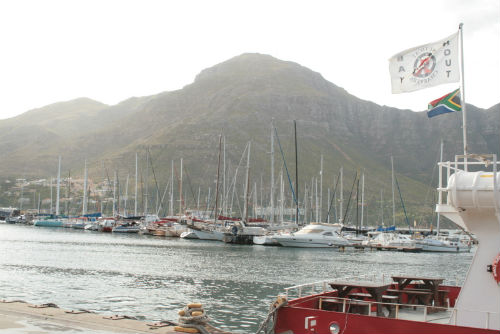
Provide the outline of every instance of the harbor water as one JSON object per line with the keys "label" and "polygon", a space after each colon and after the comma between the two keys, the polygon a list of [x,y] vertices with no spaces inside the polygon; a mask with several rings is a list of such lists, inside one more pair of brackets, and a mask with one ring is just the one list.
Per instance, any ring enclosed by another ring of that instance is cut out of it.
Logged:
{"label": "harbor water", "polygon": [[66,309],[85,309],[107,314],[127,315],[150,321],[157,320],[178,320],[177,311],[190,302],[202,302],[214,325],[236,332],[253,333],[266,315],[269,305],[285,287],[316,281],[367,274],[406,274],[445,277],[447,283],[462,282],[474,253],[445,254],[427,253],[406,253],[385,251],[317,249],[253,246],[225,244],[221,242],[152,237],[147,235],[130,235],[103,233],[61,228],[49,228],[18,225],[0,224],[0,299],[18,299],[33,303],[54,303]]}

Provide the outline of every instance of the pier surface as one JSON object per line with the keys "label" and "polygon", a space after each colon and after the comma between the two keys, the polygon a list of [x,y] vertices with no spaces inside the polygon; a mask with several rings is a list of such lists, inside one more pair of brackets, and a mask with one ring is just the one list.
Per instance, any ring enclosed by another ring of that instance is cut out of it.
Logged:
{"label": "pier surface", "polygon": [[38,334],[61,333],[83,333],[100,334],[123,333],[156,333],[160,334],[169,333],[179,333],[174,330],[174,326],[170,325],[163,327],[157,327],[152,324],[137,320],[120,317],[114,320],[95,313],[79,313],[79,311],[71,311],[65,310],[55,307],[36,307],[24,302],[6,302],[0,302],[0,333],[23,333]]}

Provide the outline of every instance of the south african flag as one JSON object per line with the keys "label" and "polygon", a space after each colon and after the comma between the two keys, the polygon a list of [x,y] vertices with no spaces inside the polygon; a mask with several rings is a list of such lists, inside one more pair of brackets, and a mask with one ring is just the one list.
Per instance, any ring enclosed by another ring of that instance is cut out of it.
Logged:
{"label": "south african flag", "polygon": [[448,113],[461,110],[460,90],[458,89],[448,94],[429,103],[428,106],[427,116],[430,118],[441,114]]}

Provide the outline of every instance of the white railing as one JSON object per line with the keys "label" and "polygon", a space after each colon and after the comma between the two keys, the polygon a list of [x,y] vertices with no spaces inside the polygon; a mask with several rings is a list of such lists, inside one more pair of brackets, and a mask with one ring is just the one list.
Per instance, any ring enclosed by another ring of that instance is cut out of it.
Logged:
{"label": "white railing", "polygon": [[[468,171],[468,166],[483,166],[487,168],[491,167],[493,174],[493,190],[494,196],[497,196],[498,189],[497,188],[497,172],[498,170],[497,165],[498,163],[496,154],[484,154],[480,155],[472,154],[466,155],[456,155],[453,164],[450,161],[438,163],[439,169],[438,175],[439,179],[438,188],[438,204],[443,204],[443,194],[448,194],[449,188],[448,184],[451,174],[461,170]],[[443,169],[446,169],[446,187],[443,187]],[[446,199],[447,204],[450,204],[450,199],[448,196]],[[494,201],[497,212],[499,209],[496,201]],[[468,159],[474,159],[478,161],[471,161]],[[459,168],[460,165],[463,168]]]}
{"label": "white railing", "polygon": [[[390,277],[383,274],[379,276],[376,274],[366,274],[364,275],[352,276],[336,278],[327,280],[319,281],[297,285],[289,287],[284,289],[286,297],[289,298],[292,291],[297,290],[297,298],[301,298],[303,292],[307,292],[311,295],[319,293],[324,293],[330,291],[328,283],[334,281],[353,281],[351,282],[362,281],[381,282],[385,285],[385,282],[391,282]],[[321,288],[321,290],[317,292],[317,288]]]}
{"label": "white railing", "polygon": [[[285,288],[285,295],[288,300],[292,293],[296,291],[295,298],[302,298],[303,294],[312,295],[329,291],[333,291],[328,284],[333,281],[341,281],[356,282],[363,281],[376,282],[384,284],[394,283],[391,276],[405,276],[409,273],[390,274],[392,275],[382,274],[378,275],[374,273],[373,274],[369,274],[354,276],[349,276],[336,278],[297,285]],[[460,286],[463,281],[458,276],[453,279],[446,279],[445,285]]]}
{"label": "white railing", "polygon": [[[323,297],[319,297],[319,310],[323,302],[333,301],[342,307],[341,313],[349,312],[351,306],[358,306],[362,305],[367,307],[368,313],[363,315],[374,316],[379,316],[376,310],[372,312],[373,306],[381,306],[386,308],[387,315],[382,316],[396,319],[426,322],[431,322],[450,323],[450,318],[452,323],[457,326],[457,321],[458,309],[448,307],[441,307],[430,305],[408,304],[380,302],[359,300],[355,300],[347,298],[333,297]],[[473,311],[483,318],[483,324],[478,323],[474,325],[479,328],[492,329],[498,329],[498,323],[493,322],[500,317],[500,313],[496,312],[480,311]],[[472,311],[465,310],[469,315]]]}
{"label": "white railing", "polygon": [[[373,306],[382,306],[388,308],[387,312],[389,312],[389,317],[396,319],[399,319],[426,322],[434,322],[445,319],[449,320],[454,313],[454,309],[449,307],[441,307],[430,305],[410,304],[392,303],[371,301],[357,300],[347,298],[331,297],[319,297],[319,301],[320,309],[323,302],[334,301],[342,305],[342,313],[348,312],[351,306],[366,305],[368,310],[367,316],[378,316],[376,311],[372,311]],[[401,312],[402,309],[411,310],[410,312]],[[433,313],[436,316],[428,316]],[[388,311],[392,308],[392,312]]]}

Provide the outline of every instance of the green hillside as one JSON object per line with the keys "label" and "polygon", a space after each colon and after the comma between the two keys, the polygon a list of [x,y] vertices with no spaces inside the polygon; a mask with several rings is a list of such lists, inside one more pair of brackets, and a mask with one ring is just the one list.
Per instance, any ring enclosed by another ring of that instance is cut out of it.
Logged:
{"label": "green hillside", "polygon": [[[380,218],[380,194],[383,190],[386,221],[392,211],[390,156],[394,156],[397,178],[412,221],[431,214],[436,175],[431,179],[438,155],[440,138],[445,141],[445,158],[450,159],[462,150],[461,112],[428,119],[425,114],[381,106],[360,99],[324,79],[321,75],[295,63],[282,61],[267,55],[244,54],[202,71],[191,84],[179,90],[146,97],[132,98],[114,106],[109,106],[87,99],[62,102],[28,112],[15,118],[0,121],[0,148],[3,153],[0,175],[7,177],[48,177],[57,175],[57,155],[63,155],[63,169],[81,177],[85,158],[89,161],[91,176],[98,181],[118,170],[120,184],[130,175],[131,185],[135,170],[135,152],[140,156],[141,177],[144,182],[146,148],[150,150],[152,163],[148,180],[150,192],[158,185],[163,190],[170,177],[170,166],[173,159],[179,176],[179,159],[183,158],[185,174],[185,200],[191,206],[195,205],[199,186],[204,198],[210,186],[213,193],[217,164],[219,134],[223,131],[226,141],[226,180],[232,179],[247,142],[252,142],[250,175],[252,185],[256,182],[260,198],[260,184],[263,179],[264,204],[268,200],[270,173],[270,131],[273,118],[288,166],[294,180],[295,166],[293,135],[293,120],[297,120],[299,172],[299,198],[302,203],[306,184],[310,195],[314,176],[319,180],[320,156],[324,157],[323,187],[325,208],[328,188],[333,189],[334,181],[340,167],[344,168],[344,197],[348,196],[356,171],[364,171],[365,175],[368,218],[374,221]],[[488,110],[468,106],[470,152],[499,154],[500,139],[500,104]],[[275,178],[284,164],[276,142],[275,151]],[[240,202],[244,181],[244,166],[240,166],[237,183]],[[398,200],[398,224],[404,223]]]}

